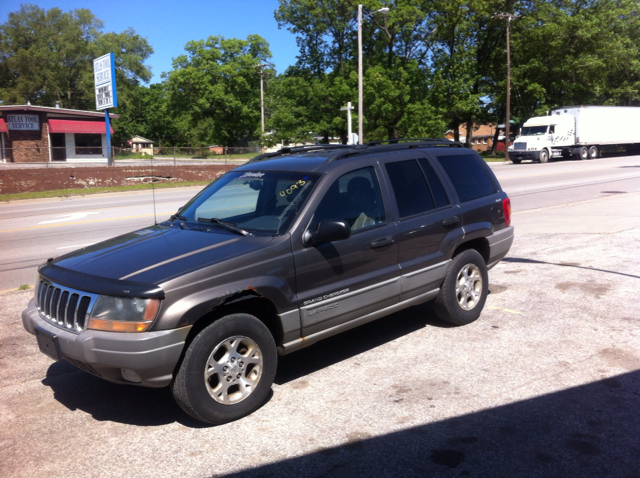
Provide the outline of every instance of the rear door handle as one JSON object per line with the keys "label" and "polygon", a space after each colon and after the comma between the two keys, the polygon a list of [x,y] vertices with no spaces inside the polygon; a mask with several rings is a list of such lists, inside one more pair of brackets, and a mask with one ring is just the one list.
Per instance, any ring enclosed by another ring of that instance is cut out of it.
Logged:
{"label": "rear door handle", "polygon": [[455,224],[459,222],[460,220],[458,216],[454,216],[447,218],[442,221],[442,225],[445,226],[450,226]]}
{"label": "rear door handle", "polygon": [[393,243],[394,241],[393,237],[388,237],[378,239],[374,241],[370,244],[372,248],[377,248],[385,246]]}

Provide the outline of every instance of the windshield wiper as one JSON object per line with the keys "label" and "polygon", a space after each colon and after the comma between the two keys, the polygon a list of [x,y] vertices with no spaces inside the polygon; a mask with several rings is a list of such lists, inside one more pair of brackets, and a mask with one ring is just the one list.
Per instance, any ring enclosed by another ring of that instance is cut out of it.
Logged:
{"label": "windshield wiper", "polygon": [[238,227],[234,224],[229,222],[223,221],[217,218],[197,218],[197,222],[207,222],[215,224],[223,227],[228,230],[244,236],[253,235],[245,230]]}
{"label": "windshield wiper", "polygon": [[187,219],[187,218],[178,214],[173,214],[169,219],[170,221],[174,221],[177,219],[182,221],[186,221]]}

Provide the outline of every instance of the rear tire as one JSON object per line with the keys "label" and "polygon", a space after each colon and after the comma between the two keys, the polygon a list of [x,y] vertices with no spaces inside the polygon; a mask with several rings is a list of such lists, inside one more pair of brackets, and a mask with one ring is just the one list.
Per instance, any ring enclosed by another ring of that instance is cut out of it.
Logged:
{"label": "rear tire", "polygon": [[596,159],[598,156],[598,150],[597,146],[590,146],[588,150],[588,155],[589,159]]}
{"label": "rear tire", "polygon": [[469,249],[456,256],[449,265],[439,293],[435,300],[434,309],[439,318],[454,325],[466,325],[474,321],[480,316],[486,300],[488,288],[488,273],[484,258],[475,250]]}
{"label": "rear tire", "polygon": [[200,421],[212,424],[223,424],[243,417],[257,410],[266,400],[275,376],[277,361],[277,354],[274,340],[266,325],[251,315],[239,313],[226,316],[216,321],[204,329],[193,339],[186,352],[171,386],[174,399],[185,412]]}
{"label": "rear tire", "polygon": [[589,159],[589,153],[588,148],[583,146],[583,147],[580,148],[579,152],[579,156],[581,160],[585,160]]}

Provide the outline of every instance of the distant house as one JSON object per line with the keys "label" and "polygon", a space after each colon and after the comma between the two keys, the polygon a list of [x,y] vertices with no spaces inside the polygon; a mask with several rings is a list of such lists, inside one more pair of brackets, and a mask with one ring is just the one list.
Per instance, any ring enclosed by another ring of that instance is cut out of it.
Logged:
{"label": "distant house", "polygon": [[[487,151],[491,149],[491,147],[495,133],[496,125],[491,124],[487,125],[477,125],[472,132],[470,140],[471,148],[477,151]],[[467,132],[465,126],[461,125],[459,130],[460,142],[464,143],[467,138]],[[453,130],[448,130],[445,135],[446,139],[454,140],[455,135]]]}
{"label": "distant house", "polygon": [[153,155],[153,142],[150,140],[140,136],[136,135],[131,138],[128,142],[129,146],[134,152],[138,153],[142,153],[150,155]]}
{"label": "distant house", "polygon": [[[105,116],[104,112],[97,112],[50,107],[28,105],[0,105],[0,162],[107,162],[106,131]],[[109,118],[114,119],[120,116],[109,113]]]}

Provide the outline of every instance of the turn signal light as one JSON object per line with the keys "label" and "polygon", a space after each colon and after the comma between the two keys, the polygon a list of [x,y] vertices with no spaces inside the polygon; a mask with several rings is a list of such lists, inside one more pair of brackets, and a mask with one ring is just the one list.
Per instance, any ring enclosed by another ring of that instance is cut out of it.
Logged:
{"label": "turn signal light", "polygon": [[506,227],[510,226],[511,222],[511,206],[509,197],[502,200],[505,221]]}
{"label": "turn signal light", "polygon": [[121,321],[97,319],[89,319],[88,329],[117,332],[143,332],[147,330],[152,323],[152,321],[144,322],[137,322]]}

